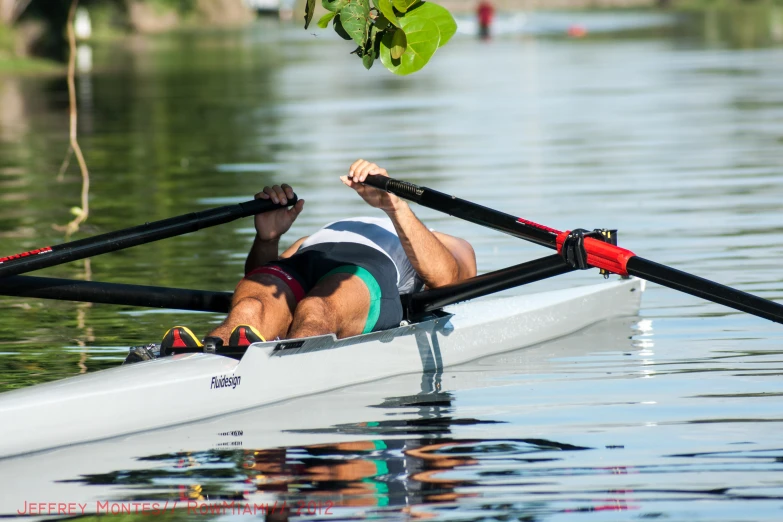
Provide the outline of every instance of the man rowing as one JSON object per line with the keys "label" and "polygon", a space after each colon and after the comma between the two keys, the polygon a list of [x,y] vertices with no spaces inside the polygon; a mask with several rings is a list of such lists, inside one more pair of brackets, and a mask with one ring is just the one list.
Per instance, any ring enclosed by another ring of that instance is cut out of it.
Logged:
{"label": "man rowing", "polygon": [[[279,241],[303,210],[304,199],[288,209],[284,208],[255,216],[256,237],[245,263],[245,276],[238,284],[233,295],[231,311],[222,324],[208,334],[234,347],[270,339],[307,337],[332,333],[341,338],[397,327],[404,317],[399,295],[450,284],[476,275],[475,254],[470,244],[462,239],[429,229],[418,219],[405,201],[392,194],[363,184],[369,174],[388,175],[386,170],[371,162],[359,159],[350,166],[348,174],[339,178],[345,185],[353,189],[372,207],[381,209],[387,217],[356,217],[330,223],[311,235],[300,238],[279,256]],[[168,330],[161,344],[161,353],[201,346],[201,342],[187,327],[179,326]],[[284,204],[295,195],[291,186],[284,184],[264,188],[256,197]]]}

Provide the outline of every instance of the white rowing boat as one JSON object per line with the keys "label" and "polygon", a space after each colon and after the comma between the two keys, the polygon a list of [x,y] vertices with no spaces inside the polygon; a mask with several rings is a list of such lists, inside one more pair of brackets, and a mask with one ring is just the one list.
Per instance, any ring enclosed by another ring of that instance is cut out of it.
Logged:
{"label": "white rowing boat", "polygon": [[[95,512],[98,501],[140,498],[134,486],[122,487],[109,478],[164,468],[187,452],[197,463],[215,450],[239,455],[251,452],[289,448],[296,452],[301,448],[378,439],[415,437],[434,431],[455,439],[472,439],[482,436],[485,421],[497,419],[496,411],[465,413],[466,401],[470,403],[477,392],[492,394],[502,390],[524,411],[552,402],[546,396],[537,400],[538,392],[526,398],[513,399],[527,383],[540,391],[546,389],[551,377],[576,360],[589,364],[595,352],[623,353],[639,349],[638,342],[629,337],[638,330],[638,316],[608,319],[569,335],[517,350],[486,357],[434,373],[401,375],[249,409],[200,421],[0,460],[0,517],[16,515],[22,504],[19,499],[45,499],[50,502],[87,504],[88,512]],[[493,438],[509,440],[531,437],[542,426],[532,419],[524,428],[512,423],[493,424]],[[170,484],[168,475],[156,478],[146,491],[158,491],[156,484]],[[579,420],[564,419],[564,431],[578,430]],[[91,479],[100,476],[110,479],[104,481]],[[30,473],[43,468],[47,473]]]}
{"label": "white rowing boat", "polygon": [[181,424],[298,397],[402,374],[432,372],[486,356],[529,346],[574,332],[607,318],[637,314],[644,285],[639,279],[623,279],[595,285],[521,296],[481,300],[444,307],[416,323],[390,330],[338,340],[332,335],[293,341],[275,341],[253,344],[240,360],[220,355],[201,353],[184,354],[123,366],[0,394],[0,426],[4,426],[0,446],[0,458]]}

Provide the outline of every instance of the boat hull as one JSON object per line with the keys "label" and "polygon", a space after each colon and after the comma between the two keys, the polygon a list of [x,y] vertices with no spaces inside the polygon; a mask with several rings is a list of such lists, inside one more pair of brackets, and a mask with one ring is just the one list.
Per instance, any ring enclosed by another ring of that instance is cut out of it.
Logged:
{"label": "boat hull", "polygon": [[257,343],[250,347],[241,361],[210,354],[185,354],[124,366],[0,394],[1,458],[21,454],[186,423],[306,395],[408,373],[433,372],[485,356],[529,346],[575,332],[591,324],[613,317],[632,315],[638,311],[643,285],[641,280],[627,279],[591,286],[530,295],[482,300],[446,307],[442,315],[420,323],[391,330],[338,340],[331,335],[292,341]]}

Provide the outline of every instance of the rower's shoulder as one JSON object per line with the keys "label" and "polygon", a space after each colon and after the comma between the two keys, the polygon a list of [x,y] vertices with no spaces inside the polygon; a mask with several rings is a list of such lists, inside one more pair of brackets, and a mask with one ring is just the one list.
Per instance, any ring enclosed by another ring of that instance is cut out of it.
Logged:
{"label": "rower's shoulder", "polygon": [[282,259],[288,258],[298,251],[302,244],[306,241],[309,236],[303,236],[295,241],[295,242],[282,253],[278,256]]}

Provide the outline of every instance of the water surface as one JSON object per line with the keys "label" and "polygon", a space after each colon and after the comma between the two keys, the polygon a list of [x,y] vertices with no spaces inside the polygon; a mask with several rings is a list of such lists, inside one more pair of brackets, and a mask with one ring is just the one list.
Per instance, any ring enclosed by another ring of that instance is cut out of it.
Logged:
{"label": "water surface", "polygon": [[[80,141],[91,170],[91,216],[79,237],[246,199],[266,184],[290,182],[308,204],[287,238],[290,242],[332,219],[371,212],[337,179],[358,156],[376,161],[396,176],[559,228],[620,228],[620,244],[644,256],[778,301],[783,300],[783,216],[783,52],[779,17],[769,16],[762,27],[696,16],[560,14],[528,16],[520,26],[485,43],[460,34],[420,74],[400,79],[379,68],[366,73],[345,43],[328,34],[264,21],[248,31],[169,35],[94,46],[94,69],[79,76]],[[3,462],[3,515],[20,508],[23,501],[243,499],[333,506],[333,510],[299,513],[319,519],[430,517],[458,520],[520,518],[530,520],[779,520],[783,515],[783,446],[780,435],[783,356],[780,326],[650,284],[639,317],[615,321],[533,349],[486,359],[443,373],[440,393],[420,389],[421,378],[401,377],[263,409],[232,422],[255,428],[259,436],[215,439],[212,425]],[[80,190],[79,172],[72,166],[60,182],[56,176],[67,146],[67,90],[60,77],[1,77],[0,88],[0,253],[14,253],[63,240],[52,225],[67,222]],[[169,326],[184,322],[202,334],[221,319],[220,315],[4,298],[0,300],[0,391],[118,365],[128,346],[157,340]],[[44,271],[51,276],[231,291],[254,233],[250,220],[224,226]],[[416,211],[429,226],[468,238],[475,247],[482,272],[550,254],[539,247],[420,208]],[[582,271],[518,291],[539,291],[598,281],[595,273]],[[562,35],[573,22],[589,28],[587,39],[568,39]]]}

